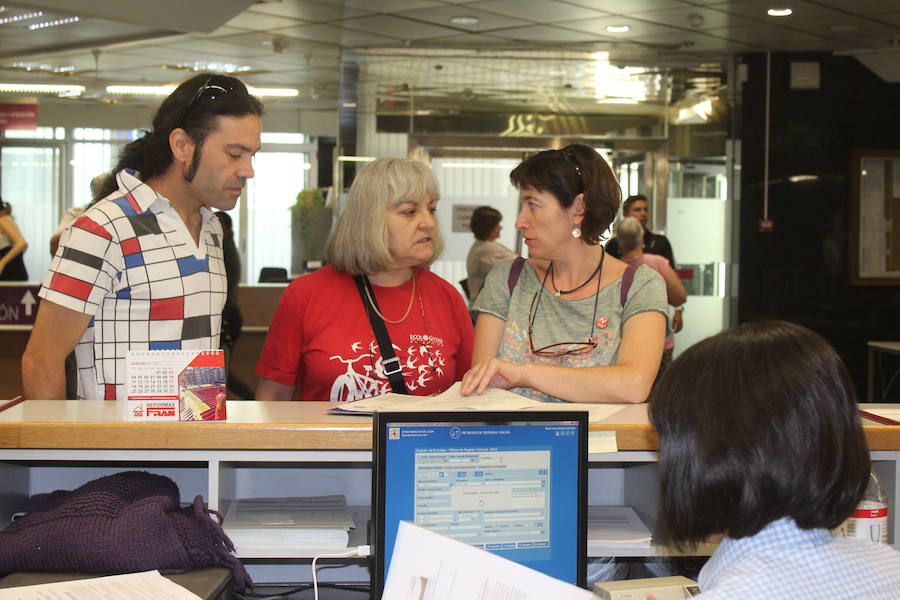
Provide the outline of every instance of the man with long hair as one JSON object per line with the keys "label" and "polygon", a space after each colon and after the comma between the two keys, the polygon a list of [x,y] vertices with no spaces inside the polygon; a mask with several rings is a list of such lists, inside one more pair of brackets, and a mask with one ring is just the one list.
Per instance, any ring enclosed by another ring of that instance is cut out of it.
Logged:
{"label": "man with long hair", "polygon": [[107,187],[105,198],[85,212],[64,232],[39,295],[43,298],[22,363],[24,396],[31,399],[60,399],[65,397],[64,358],[74,347],[78,366],[78,398],[115,400],[124,397],[125,354],[127,350],[218,349],[222,314],[227,289],[222,243],[222,228],[211,209],[229,210],[235,206],[247,179],[254,175],[252,160],[260,145],[262,105],[237,78],[204,72],[184,82],[165,99],[154,117],[152,130],[125,147]]}

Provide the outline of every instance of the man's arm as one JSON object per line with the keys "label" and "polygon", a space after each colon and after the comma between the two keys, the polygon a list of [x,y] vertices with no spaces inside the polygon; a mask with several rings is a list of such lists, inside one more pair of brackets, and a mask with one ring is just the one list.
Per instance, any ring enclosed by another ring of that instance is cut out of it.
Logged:
{"label": "man's arm", "polygon": [[79,341],[90,321],[91,316],[63,307],[45,299],[40,304],[35,323],[22,359],[23,396],[28,399],[66,399],[65,359]]}

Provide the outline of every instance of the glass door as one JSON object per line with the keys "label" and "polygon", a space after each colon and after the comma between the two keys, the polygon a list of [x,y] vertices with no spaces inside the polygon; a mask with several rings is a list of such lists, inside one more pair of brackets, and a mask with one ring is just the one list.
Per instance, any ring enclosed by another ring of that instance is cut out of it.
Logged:
{"label": "glass door", "polygon": [[56,229],[58,216],[62,207],[65,147],[63,142],[31,140],[4,140],[0,146],[0,194],[12,207],[12,215],[29,245],[24,258],[30,281],[41,282],[49,266],[49,240]]}

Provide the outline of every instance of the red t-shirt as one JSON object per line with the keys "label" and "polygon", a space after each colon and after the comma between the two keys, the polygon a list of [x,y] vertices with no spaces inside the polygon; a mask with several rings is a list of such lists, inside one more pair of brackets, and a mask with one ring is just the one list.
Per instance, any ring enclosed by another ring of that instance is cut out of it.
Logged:
{"label": "red t-shirt", "polygon": [[[285,290],[270,326],[262,354],[256,368],[256,375],[284,384],[299,387],[294,399],[308,401],[349,401],[391,392],[391,387],[383,369],[380,351],[352,275],[326,267],[294,280]],[[415,270],[416,296],[408,316],[399,324],[385,323],[394,349],[402,365],[405,383],[410,394],[424,396],[440,393],[462,378],[471,365],[473,334],[470,316],[460,293],[446,281],[427,270]],[[390,319],[400,319],[409,304],[413,278],[398,287],[372,286],[380,312]]]}

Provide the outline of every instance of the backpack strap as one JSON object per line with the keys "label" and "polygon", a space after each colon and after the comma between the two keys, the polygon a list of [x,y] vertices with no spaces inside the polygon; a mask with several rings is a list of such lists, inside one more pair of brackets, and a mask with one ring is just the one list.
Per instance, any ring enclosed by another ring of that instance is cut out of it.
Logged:
{"label": "backpack strap", "polygon": [[507,283],[510,296],[511,296],[519,278],[523,267],[526,261],[523,257],[517,256],[514,260],[509,271]]}
{"label": "backpack strap", "polygon": [[622,307],[624,308],[626,303],[628,294],[632,285],[636,270],[634,266],[629,265],[623,274],[620,295],[620,302]]}

